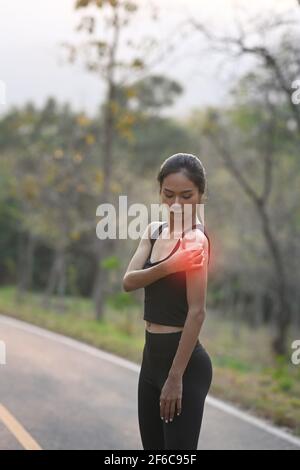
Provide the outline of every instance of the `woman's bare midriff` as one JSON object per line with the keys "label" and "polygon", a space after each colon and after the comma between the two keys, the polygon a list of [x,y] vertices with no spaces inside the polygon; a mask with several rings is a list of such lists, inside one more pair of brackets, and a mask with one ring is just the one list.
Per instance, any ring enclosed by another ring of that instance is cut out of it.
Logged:
{"label": "woman's bare midriff", "polygon": [[183,330],[183,327],[179,327],[167,325],[158,324],[147,321],[146,322],[146,327],[147,331],[155,333],[169,333]]}

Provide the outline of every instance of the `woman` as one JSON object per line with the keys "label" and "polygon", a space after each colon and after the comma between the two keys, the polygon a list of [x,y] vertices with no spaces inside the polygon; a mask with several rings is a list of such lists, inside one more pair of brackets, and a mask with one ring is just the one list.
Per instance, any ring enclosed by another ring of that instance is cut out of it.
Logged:
{"label": "woman", "polygon": [[[207,268],[210,252],[209,240],[197,216],[197,204],[201,203],[206,184],[205,171],[201,162],[195,155],[178,153],[167,158],[161,167],[157,177],[160,187],[161,203],[168,206],[168,222],[153,222],[149,224],[129,265],[123,279],[124,290],[131,291],[142,287],[145,288],[144,318],[145,324],[145,342],[138,386],[138,413],[140,433],[144,449],[197,449],[205,400],[212,381],[212,366],[210,358],[198,338],[206,313]],[[180,231],[181,237],[174,243],[175,222],[178,212],[174,212],[175,208],[180,209],[179,216],[184,230]]]}

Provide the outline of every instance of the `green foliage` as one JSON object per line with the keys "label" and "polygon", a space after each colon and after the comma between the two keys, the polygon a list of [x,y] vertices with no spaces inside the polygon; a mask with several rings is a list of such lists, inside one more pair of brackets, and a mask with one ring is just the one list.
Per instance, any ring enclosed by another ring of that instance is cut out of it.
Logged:
{"label": "green foliage", "polygon": [[101,260],[101,267],[106,270],[113,270],[117,269],[120,265],[120,261],[118,257],[114,255],[105,258]]}
{"label": "green foliage", "polygon": [[131,307],[137,304],[131,293],[123,292],[119,292],[115,294],[114,294],[109,297],[107,301],[110,306],[119,311],[125,310],[129,307]]}
{"label": "green foliage", "polygon": [[247,373],[254,369],[254,368],[251,364],[244,362],[241,360],[235,357],[222,355],[223,356],[217,356],[214,360],[215,364],[219,366],[220,367],[225,367],[230,369],[239,371],[241,373]]}
{"label": "green foliage", "polygon": [[[29,234],[36,240],[33,271],[33,287],[40,289],[46,287],[54,254],[57,249],[68,251],[67,281],[66,292],[90,295],[92,289],[95,258],[87,248],[92,245],[95,234],[95,211],[104,182],[101,151],[102,139],[103,107],[98,116],[92,118],[81,112],[75,112],[67,105],[61,105],[50,97],[40,109],[28,102],[24,107],[12,109],[0,119],[0,145],[1,163],[0,186],[0,252],[2,260],[0,274],[1,281],[16,279],[18,239],[26,241]],[[127,179],[127,173],[143,174],[152,167],[155,160],[159,162],[161,154],[175,151],[178,144],[188,140],[185,130],[171,120],[153,115],[153,110],[160,109],[173,102],[179,89],[174,81],[169,81],[159,75],[123,88],[117,88],[116,97],[113,103],[116,116],[115,152],[119,159],[116,163],[116,174],[111,183],[112,193],[118,195],[122,190],[122,178]],[[120,261],[115,255],[103,260],[102,268],[113,273],[110,282],[116,282]],[[117,164],[122,162],[124,169],[119,176]],[[133,111],[131,100],[137,100],[138,107]]]}

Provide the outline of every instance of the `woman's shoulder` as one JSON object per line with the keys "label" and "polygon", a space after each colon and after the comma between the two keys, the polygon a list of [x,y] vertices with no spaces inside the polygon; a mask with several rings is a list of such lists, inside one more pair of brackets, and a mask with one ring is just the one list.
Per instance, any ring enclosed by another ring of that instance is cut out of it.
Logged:
{"label": "woman's shoulder", "polygon": [[204,247],[205,249],[208,245],[208,240],[206,235],[204,232],[204,228],[203,226],[198,224],[197,226],[184,233],[183,238],[182,238],[185,243],[185,247],[187,248],[191,248],[195,249]]}

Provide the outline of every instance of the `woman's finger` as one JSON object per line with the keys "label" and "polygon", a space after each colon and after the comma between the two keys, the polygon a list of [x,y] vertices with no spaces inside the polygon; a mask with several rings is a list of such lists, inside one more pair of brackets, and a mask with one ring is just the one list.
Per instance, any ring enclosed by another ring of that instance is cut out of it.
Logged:
{"label": "woman's finger", "polygon": [[167,399],[165,405],[165,415],[164,413],[165,418],[165,422],[168,423],[170,418],[170,410],[171,400]]}
{"label": "woman's finger", "polygon": [[196,256],[199,255],[203,255],[204,254],[204,250],[203,249],[201,250],[196,250],[192,253]]}
{"label": "woman's finger", "polygon": [[197,264],[202,262],[203,260],[204,255],[198,254],[198,255],[194,257],[190,260],[190,264],[192,265]]}
{"label": "woman's finger", "polygon": [[164,399],[160,399],[160,416],[163,421],[165,418],[165,401]]}
{"label": "woman's finger", "polygon": [[191,265],[191,269],[198,269],[203,267],[204,259],[202,259],[201,263],[196,263]]}
{"label": "woman's finger", "polygon": [[174,418],[175,411],[176,405],[176,399],[175,399],[171,401],[170,408],[170,422],[172,422]]}
{"label": "woman's finger", "polygon": [[201,253],[197,253],[192,257],[192,261],[194,261],[202,258],[203,254]]}
{"label": "woman's finger", "polygon": [[176,404],[176,411],[177,415],[180,415],[181,413],[181,406],[182,408],[181,398],[178,398]]}

